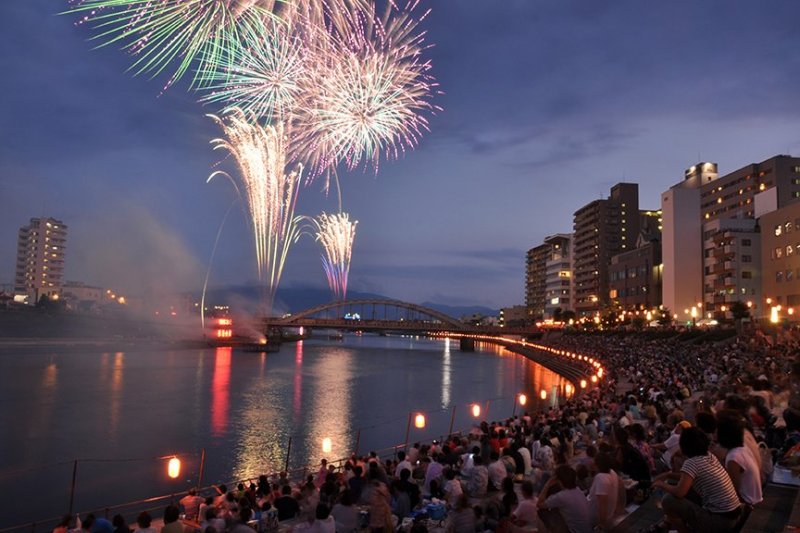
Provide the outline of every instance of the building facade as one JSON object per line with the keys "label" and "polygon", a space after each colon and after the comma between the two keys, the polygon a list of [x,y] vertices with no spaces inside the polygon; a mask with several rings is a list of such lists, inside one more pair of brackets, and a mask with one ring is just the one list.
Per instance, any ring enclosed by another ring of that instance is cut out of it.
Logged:
{"label": "building facade", "polygon": [[609,266],[613,256],[633,248],[640,231],[641,214],[638,205],[638,184],[630,183],[618,183],[612,187],[610,195],[607,199],[594,200],[574,213],[573,252],[573,290],[575,311],[580,316],[588,316],[609,305]]}
{"label": "building facade", "polygon": [[[780,310],[776,309],[780,316],[794,320],[800,312],[800,201],[765,214],[759,220],[762,242],[761,253],[763,302],[765,311],[769,308],[781,306]],[[770,304],[766,303],[769,298]]]}
{"label": "building facade", "polygon": [[14,293],[16,298],[26,298],[28,304],[35,304],[42,296],[53,297],[58,297],[61,291],[64,265],[67,228],[61,221],[51,218],[32,218],[29,224],[20,228],[18,235],[18,244]]}
{"label": "building facade", "polygon": [[572,293],[572,236],[568,234],[556,234],[545,239],[545,244],[550,246],[545,265],[546,274],[545,279],[545,299],[544,318],[554,318],[557,309],[564,311],[573,310]]}
{"label": "building facade", "polygon": [[[751,307],[761,300],[761,258],[760,253],[761,235],[755,219],[749,218],[716,219],[703,225],[704,299],[702,309],[704,318],[724,318],[732,316],[730,309],[734,302],[750,303]],[[691,307],[673,311],[682,319],[688,320],[691,315]]]}
{"label": "building facade", "polygon": [[754,225],[714,225],[714,220],[754,220],[757,215],[755,207],[756,196],[774,190],[775,206],[780,208],[800,199],[800,159],[786,155],[779,155],[758,163],[751,164],[720,177],[715,163],[702,162],[687,170],[683,181],[661,195],[664,224],[663,246],[664,270],[663,304],[682,320],[687,309],[703,307],[698,316],[729,316],[728,305],[732,301],[752,298],[754,315],[763,314],[763,305],[757,298],[761,281],[741,277],[742,273],[758,276],[760,272],[752,262],[746,263],[744,255],[754,259],[759,253],[739,244],[740,239],[753,243],[757,236],[745,236]]}
{"label": "building facade", "polygon": [[661,305],[662,283],[662,264],[660,239],[656,236],[649,240],[641,239],[638,248],[617,255],[612,258],[609,270],[609,297],[611,305],[626,310],[643,310],[654,309]]}
{"label": "building facade", "polygon": [[544,316],[545,308],[546,268],[547,258],[549,254],[550,246],[546,244],[542,244],[529,250],[526,256],[526,299],[525,303],[528,310],[528,319],[531,321],[539,320]]}

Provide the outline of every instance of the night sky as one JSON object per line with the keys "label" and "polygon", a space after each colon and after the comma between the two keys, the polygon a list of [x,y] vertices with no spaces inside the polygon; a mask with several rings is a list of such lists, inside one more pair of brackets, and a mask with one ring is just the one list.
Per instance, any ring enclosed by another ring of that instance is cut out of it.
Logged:
{"label": "night sky", "polygon": [[[434,101],[441,106],[420,146],[396,161],[382,161],[377,177],[371,170],[341,174],[345,209],[359,222],[350,278],[351,289],[375,292],[410,301],[505,306],[524,303],[524,252],[551,233],[571,231],[572,213],[622,180],[640,183],[640,206],[657,209],[661,192],[682,178],[684,169],[700,160],[718,161],[722,174],[780,153],[800,155],[800,3],[793,1],[651,1],[421,0],[434,10],[425,22],[434,72],[444,93]],[[220,132],[204,114],[217,109],[201,106],[184,81],[159,96],[164,80],[135,77],[125,71],[131,59],[113,46],[93,51],[90,28],[73,26],[77,17],[55,15],[67,5],[59,0],[4,0],[0,20],[0,284],[13,282],[17,228],[33,216],[54,216],[69,225],[66,278],[127,290],[199,288],[219,225],[235,194],[225,181],[204,182],[221,156],[208,145]],[[256,279],[251,238],[242,210],[235,207],[225,226],[211,275],[212,285],[238,284]],[[306,237],[293,248],[283,284],[325,285],[316,243]],[[336,211],[336,195],[325,196],[319,181],[302,190],[298,214]]]}

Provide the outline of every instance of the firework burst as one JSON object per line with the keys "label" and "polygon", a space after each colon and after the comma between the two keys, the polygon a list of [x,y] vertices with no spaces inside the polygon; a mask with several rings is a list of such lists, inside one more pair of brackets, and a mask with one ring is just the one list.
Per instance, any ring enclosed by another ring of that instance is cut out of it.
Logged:
{"label": "firework burst", "polygon": [[274,296],[281,278],[285,261],[290,247],[299,238],[301,217],[294,216],[303,168],[299,163],[292,171],[287,172],[286,136],[283,124],[261,126],[240,109],[235,108],[221,117],[209,115],[222,129],[225,137],[211,140],[214,149],[222,149],[231,154],[237,163],[239,180],[234,179],[230,174],[219,171],[209,176],[209,181],[217,175],[228,177],[236,186],[248,209],[253,232],[259,280],[266,285],[265,304],[267,314],[271,311]]}
{"label": "firework burst", "polygon": [[407,148],[416,146],[422,133],[428,129],[427,114],[437,109],[429,102],[436,85],[429,73],[432,64],[421,57],[424,50],[424,32],[417,31],[419,20],[411,16],[414,3],[401,10],[392,3],[383,17],[378,17],[373,8],[367,11],[357,10],[350,12],[346,24],[340,29],[330,27],[327,41],[314,45],[316,77],[297,116],[298,150],[315,176],[344,162],[350,170],[370,161],[376,171],[381,157],[395,158]]}
{"label": "firework burst", "polygon": [[331,215],[323,213],[314,220],[316,231],[316,239],[323,248],[322,261],[330,289],[335,299],[346,299],[348,280],[353,244],[355,236],[357,221],[350,221],[348,214],[342,213]]}
{"label": "firework burst", "polygon": [[[171,75],[167,85],[171,84],[184,75],[193,65],[201,72],[206,71],[228,53],[234,53],[264,17],[273,17],[272,13],[260,6],[261,0],[76,0],[71,11],[83,14],[80,23],[92,24],[98,33],[94,38],[102,41],[101,46],[119,44],[136,57],[131,69],[137,74],[148,73],[154,76],[163,72],[174,62],[178,65]],[[193,82],[200,81],[196,75]]]}

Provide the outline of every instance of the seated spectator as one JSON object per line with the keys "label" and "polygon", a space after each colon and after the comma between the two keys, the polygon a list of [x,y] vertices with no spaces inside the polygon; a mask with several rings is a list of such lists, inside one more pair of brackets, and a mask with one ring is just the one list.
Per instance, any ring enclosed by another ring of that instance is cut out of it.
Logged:
{"label": "seated spectator", "polygon": [[555,476],[548,480],[538,498],[539,518],[550,531],[568,531],[572,533],[588,533],[592,531],[592,526],[589,503],[583,493],[577,488],[575,471],[569,465],[559,465],[555,471]]}

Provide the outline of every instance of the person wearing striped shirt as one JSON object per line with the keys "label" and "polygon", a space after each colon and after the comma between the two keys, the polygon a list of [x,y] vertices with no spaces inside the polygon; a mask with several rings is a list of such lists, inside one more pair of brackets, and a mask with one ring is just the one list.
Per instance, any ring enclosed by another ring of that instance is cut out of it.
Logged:
{"label": "person wearing striped shirt", "polygon": [[[716,457],[709,453],[710,442],[707,435],[699,428],[691,427],[683,430],[680,437],[679,446],[686,459],[677,478],[677,485],[668,484],[666,479],[677,475],[669,473],[659,476],[654,484],[654,488],[663,490],[666,494],[662,502],[662,507],[670,527],[681,532],[696,531],[723,532],[734,531],[740,517],[741,509],[739,498],[729,475]],[[700,504],[687,497],[691,488],[699,496]]]}

